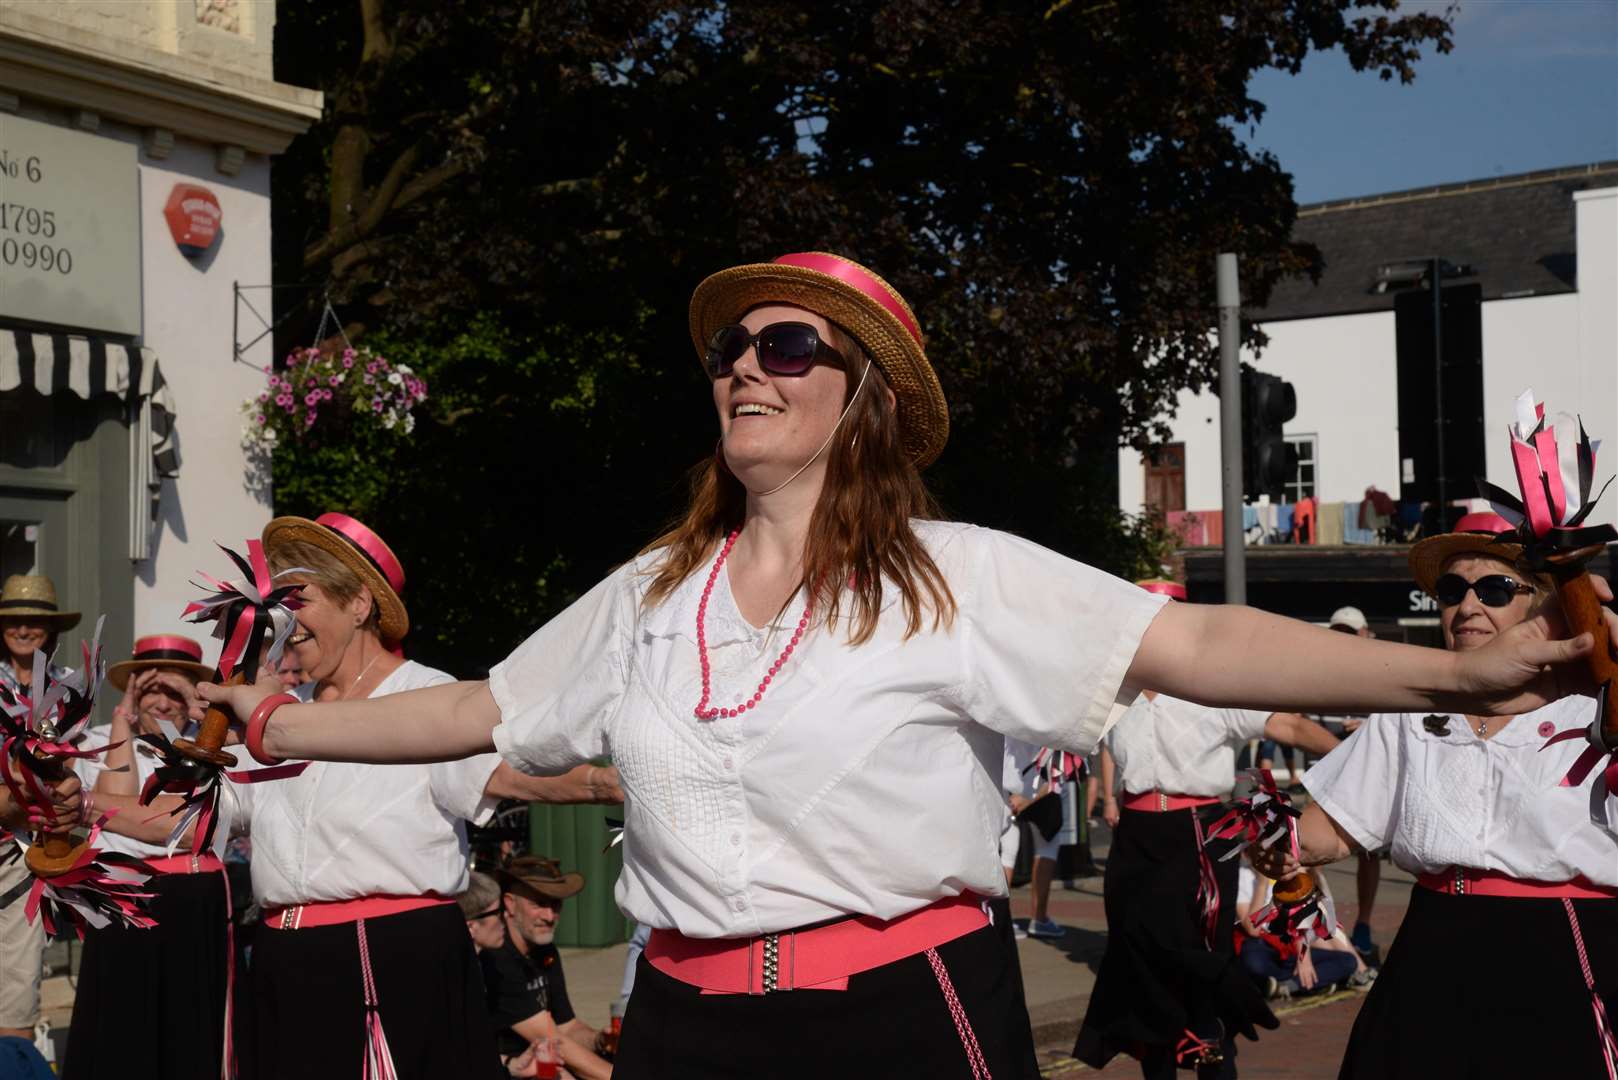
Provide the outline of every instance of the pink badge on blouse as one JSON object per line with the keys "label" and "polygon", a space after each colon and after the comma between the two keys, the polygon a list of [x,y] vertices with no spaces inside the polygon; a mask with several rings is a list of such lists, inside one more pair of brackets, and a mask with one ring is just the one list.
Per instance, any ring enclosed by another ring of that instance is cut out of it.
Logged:
{"label": "pink badge on blouse", "polygon": [[1553,723],[1547,720],[1540,723],[1537,730],[1540,737],[1547,738],[1555,733],[1555,728]]}

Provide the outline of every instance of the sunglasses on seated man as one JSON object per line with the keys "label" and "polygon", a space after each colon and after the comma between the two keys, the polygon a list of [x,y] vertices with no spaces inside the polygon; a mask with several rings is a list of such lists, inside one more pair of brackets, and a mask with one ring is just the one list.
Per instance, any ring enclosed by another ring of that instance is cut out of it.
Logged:
{"label": "sunglasses on seated man", "polygon": [[707,365],[711,376],[717,379],[730,375],[735,365],[748,350],[756,346],[759,364],[766,373],[775,376],[795,377],[804,375],[818,362],[827,360],[846,368],[846,360],[837,350],[823,342],[817,329],[807,323],[788,321],[767,325],[754,334],[741,325],[734,324],[721,327],[711,338],[707,352]]}
{"label": "sunglasses on seated man", "polygon": [[1438,578],[1435,584],[1435,593],[1442,606],[1455,606],[1463,601],[1468,591],[1475,592],[1480,602],[1486,606],[1496,608],[1507,606],[1516,596],[1533,591],[1531,587],[1505,574],[1489,575],[1470,582],[1458,574],[1448,573]]}

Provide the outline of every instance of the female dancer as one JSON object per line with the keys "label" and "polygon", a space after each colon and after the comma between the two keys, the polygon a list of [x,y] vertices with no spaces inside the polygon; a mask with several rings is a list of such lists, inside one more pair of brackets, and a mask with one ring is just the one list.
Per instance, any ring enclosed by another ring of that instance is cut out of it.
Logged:
{"label": "female dancer", "polygon": [[997,850],[1005,808],[1000,786],[1002,734],[1073,751],[1095,746],[1114,702],[1144,685],[1223,704],[1283,703],[1326,711],[1454,705],[1505,713],[1538,706],[1581,678],[1566,662],[1588,653],[1589,637],[1559,642],[1546,618],[1531,620],[1490,648],[1460,657],[1343,636],[1245,608],[1176,605],[1011,535],[938,521],[918,471],[944,448],[949,416],[914,313],[882,278],[839,256],[811,252],[723,271],[700,284],[691,306],[692,339],[710,377],[721,444],[697,471],[690,510],[675,527],[531,637],[482,682],[438,686],[384,699],[294,705],[254,687],[202,688],[248,721],[246,741],[255,756],[378,761],[446,760],[495,748],[528,773],[555,772],[611,752],[626,791],[627,827],[619,906],[652,927],[616,1064],[620,1078],[867,1075],[1014,1077],[1031,1035],[1009,981],[1009,960],[980,903],[1005,891]]}
{"label": "female dancer", "polygon": [[[1571,741],[1541,749],[1549,733],[1588,724],[1593,702],[1577,696],[1500,715],[1459,708],[1372,716],[1341,748],[1309,770],[1303,781],[1314,800],[1298,823],[1302,863],[1313,866],[1390,845],[1392,861],[1420,878],[1403,923],[1354,1027],[1340,1074],[1343,1079],[1463,1076],[1484,1080],[1543,1075],[1549,1060],[1558,1076],[1618,1077],[1618,1054],[1605,1019],[1618,1009],[1618,835],[1591,820],[1590,791],[1558,784],[1586,744]],[[1438,599],[1446,647],[1460,657],[1477,655],[1527,621],[1548,597],[1550,582],[1517,570],[1521,547],[1495,538],[1509,526],[1493,513],[1462,517],[1456,533],[1424,539],[1409,554],[1416,583]],[[1291,867],[1272,856],[1268,869],[1288,873]]]}
{"label": "female dancer", "polygon": [[149,884],[154,928],[109,925],[87,934],[62,1074],[69,1079],[107,1075],[158,1080],[197,1080],[230,1075],[230,903],[220,855],[230,832],[227,821],[216,831],[212,850],[199,856],[170,854],[167,843],[173,820],[138,806],[136,797],[158,762],[136,735],[159,733],[167,723],[172,738],[185,726],[197,679],[211,677],[199,643],[182,635],[155,635],[136,639],[132,657],[111,667],[107,679],[126,696],[114,710],[105,740],[115,746],[101,759],[84,759],[79,769],[90,805],[85,815],[113,808],[99,846],[143,859],[158,873]]}

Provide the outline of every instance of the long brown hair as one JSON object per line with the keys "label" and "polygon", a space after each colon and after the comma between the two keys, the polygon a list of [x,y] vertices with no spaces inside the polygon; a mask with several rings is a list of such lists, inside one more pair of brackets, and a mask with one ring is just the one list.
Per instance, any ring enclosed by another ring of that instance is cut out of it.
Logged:
{"label": "long brown hair", "polygon": [[[811,583],[813,604],[828,626],[840,616],[845,599],[850,604],[848,641],[855,646],[870,639],[879,621],[884,577],[901,592],[908,637],[918,632],[930,611],[932,628],[951,624],[957,607],[948,583],[911,526],[911,519],[939,519],[940,510],[900,443],[897,417],[879,369],[863,388],[829,449],[825,481],[813,512],[803,552],[803,583]],[[667,549],[643,601],[646,607],[655,606],[707,561],[718,542],[744,523],[747,491],[723,463],[721,450],[691,471],[691,492],[686,514],[642,553]],[[849,333],[831,323],[827,341],[847,360],[851,399],[870,356]]]}

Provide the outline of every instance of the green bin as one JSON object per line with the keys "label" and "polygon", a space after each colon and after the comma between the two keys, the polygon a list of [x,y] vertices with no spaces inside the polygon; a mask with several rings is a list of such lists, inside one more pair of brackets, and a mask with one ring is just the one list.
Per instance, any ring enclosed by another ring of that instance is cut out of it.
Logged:
{"label": "green bin", "polygon": [[577,871],[585,877],[585,889],[565,903],[554,941],[559,946],[602,947],[627,941],[631,923],[621,914],[614,900],[614,889],[622,864],[620,846],[602,851],[610,836],[606,818],[621,819],[622,807],[597,805],[558,805],[534,803],[529,807],[530,852],[559,861],[564,872]]}

